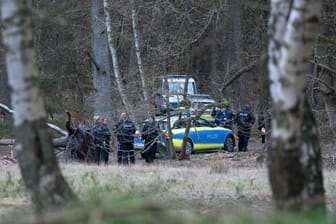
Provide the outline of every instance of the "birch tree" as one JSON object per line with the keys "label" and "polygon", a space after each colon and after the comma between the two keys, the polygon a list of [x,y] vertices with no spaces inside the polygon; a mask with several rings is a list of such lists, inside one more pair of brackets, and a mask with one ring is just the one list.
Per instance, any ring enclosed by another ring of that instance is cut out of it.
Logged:
{"label": "birch tree", "polygon": [[131,109],[127,96],[125,92],[125,89],[121,80],[121,78],[118,61],[117,54],[115,47],[114,48],[113,38],[112,23],[110,14],[109,9],[110,9],[110,5],[108,0],[104,0],[105,23],[107,31],[108,45],[111,55],[112,59],[114,75],[116,82],[117,87],[123,103],[127,112],[130,117],[134,122],[136,121],[135,116],[132,109]]}
{"label": "birch tree", "polygon": [[140,45],[139,34],[136,17],[136,13],[134,0],[130,0],[131,6],[132,21],[132,25],[134,37],[134,42],[136,54],[138,68],[142,86],[144,100],[147,105],[148,103],[148,97],[147,88],[145,80],[144,70],[143,69],[143,65],[141,57]]}
{"label": "birch tree", "polygon": [[[109,50],[108,46],[107,33],[105,24],[104,19],[104,15],[103,2],[100,0],[91,0],[91,9],[92,29],[93,33],[92,42],[93,60],[93,64],[92,68],[94,89],[95,97],[94,104],[95,114],[106,117],[111,118],[112,116],[112,103],[111,96],[112,98],[111,86],[112,84],[111,79],[112,65],[110,59],[111,56]],[[109,121],[109,126],[111,129],[111,124]]]}
{"label": "birch tree", "polygon": [[325,210],[325,201],[321,163],[321,152],[316,122],[306,97],[305,90],[305,77],[310,71],[309,59],[312,53],[312,48],[319,23],[321,1],[297,0],[271,0],[271,14],[269,24],[270,43],[268,47],[269,59],[268,63],[270,82],[271,80],[270,90],[273,103],[272,138],[271,148],[269,152],[269,177],[276,208],[300,211],[309,211],[318,207]]}
{"label": "birch tree", "polygon": [[48,207],[63,205],[68,199],[76,197],[63,177],[58,166],[54,152],[51,136],[47,129],[46,120],[46,114],[42,97],[35,81],[38,75],[36,63],[35,53],[33,45],[32,24],[30,9],[27,1],[15,0],[3,0],[1,3],[1,11],[3,30],[3,43],[6,47],[6,61],[8,74],[9,84],[12,89],[11,98],[12,106],[15,111],[14,116],[14,124],[16,132],[17,141],[16,148],[21,172],[23,180],[31,196],[33,204],[35,205],[36,211],[40,211]]}

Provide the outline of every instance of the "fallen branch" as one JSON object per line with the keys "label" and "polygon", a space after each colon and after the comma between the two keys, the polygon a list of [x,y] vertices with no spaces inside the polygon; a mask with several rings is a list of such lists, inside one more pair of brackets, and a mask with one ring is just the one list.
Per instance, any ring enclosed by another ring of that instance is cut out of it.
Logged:
{"label": "fallen branch", "polygon": [[15,164],[17,163],[17,160],[14,158],[8,156],[4,156],[0,159],[3,161],[7,161]]}
{"label": "fallen branch", "polygon": [[[53,124],[49,123],[47,123],[47,126],[55,131],[60,134],[64,136],[67,136],[68,134],[68,132]],[[15,111],[9,108],[9,107],[4,104],[0,103],[0,108],[1,108],[7,112],[8,113],[12,115],[16,112]]]}
{"label": "fallen branch", "polygon": [[[54,138],[53,141],[53,145],[56,147],[65,147],[67,143],[69,135],[58,138]],[[0,145],[4,145],[6,146],[11,145],[15,145],[16,143],[16,139],[0,139]]]}
{"label": "fallen branch", "polygon": [[14,145],[16,141],[15,139],[0,139],[0,145]]}
{"label": "fallen branch", "polygon": [[55,147],[59,147],[61,146],[65,147],[68,141],[69,136],[67,136],[69,135],[65,136],[58,138],[54,138],[53,140],[53,144]]}

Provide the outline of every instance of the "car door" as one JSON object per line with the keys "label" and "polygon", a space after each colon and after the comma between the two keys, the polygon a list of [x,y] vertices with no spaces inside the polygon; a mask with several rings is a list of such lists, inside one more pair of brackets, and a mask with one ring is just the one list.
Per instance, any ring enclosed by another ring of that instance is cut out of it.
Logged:
{"label": "car door", "polygon": [[215,148],[220,147],[223,143],[223,141],[219,132],[218,131],[211,123],[204,119],[198,119],[196,125],[196,130],[198,134],[200,137],[200,143],[199,147],[206,148]]}
{"label": "car door", "polygon": [[198,143],[199,145],[201,141],[202,143],[202,135],[201,137],[199,130],[198,132],[197,121],[193,120],[191,122],[191,126],[189,130],[189,138],[191,138],[193,142],[195,150],[196,149],[197,149]]}

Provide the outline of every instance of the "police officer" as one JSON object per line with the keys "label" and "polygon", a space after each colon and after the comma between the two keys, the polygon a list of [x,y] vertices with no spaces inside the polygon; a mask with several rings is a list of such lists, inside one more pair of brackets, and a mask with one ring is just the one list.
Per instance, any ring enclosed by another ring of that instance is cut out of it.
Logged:
{"label": "police officer", "polygon": [[223,106],[219,112],[218,111],[215,117],[215,123],[219,126],[230,129],[232,129],[232,127],[234,119],[234,115],[230,108],[229,107],[228,103],[227,105]]}
{"label": "police officer", "polygon": [[235,123],[237,124],[238,130],[238,135],[239,139],[238,144],[238,149],[239,151],[243,151],[245,152],[249,150],[247,148],[251,130],[252,125],[255,123],[255,117],[252,112],[251,112],[248,104],[247,104],[243,106],[241,111],[238,112],[235,119]]}
{"label": "police officer", "polygon": [[120,156],[120,158],[118,158],[118,163],[121,164],[121,163],[125,165],[130,163],[133,164],[135,163],[134,142],[134,134],[136,130],[135,126],[133,122],[127,118],[127,114],[123,111],[121,114],[120,120],[116,126],[115,129],[115,133],[117,137],[119,143],[118,148],[118,156]]}
{"label": "police officer", "polygon": [[103,129],[102,122],[102,118],[98,116],[95,116],[94,118],[93,131],[94,145],[95,149],[94,151],[95,163],[98,165],[100,165],[101,159],[101,153],[103,149],[103,143],[102,138],[103,140],[102,131],[102,127]]}
{"label": "police officer", "polygon": [[107,125],[108,121],[107,118],[102,118],[102,123],[100,131],[101,131],[101,135],[102,139],[101,138],[102,144],[102,149],[100,153],[100,159],[106,166],[108,163],[109,158],[110,146],[111,134],[109,129]]}
{"label": "police officer", "polygon": [[158,128],[157,130],[155,119],[153,115],[150,115],[147,122],[145,122],[142,132],[141,136],[144,141],[145,144],[143,145],[145,146],[144,150],[142,154],[143,158],[145,158],[146,163],[153,163],[157,149],[157,144],[159,133]]}

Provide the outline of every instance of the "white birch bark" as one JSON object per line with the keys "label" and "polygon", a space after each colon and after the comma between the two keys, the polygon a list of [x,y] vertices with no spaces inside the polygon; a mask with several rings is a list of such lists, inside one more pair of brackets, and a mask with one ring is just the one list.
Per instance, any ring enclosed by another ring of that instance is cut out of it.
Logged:
{"label": "white birch bark", "polygon": [[310,60],[315,37],[318,27],[321,5],[321,1],[297,0],[271,0],[272,9],[270,20],[270,40],[268,49],[269,57],[268,65],[270,81],[270,90],[273,101],[272,134],[271,148],[269,152],[269,176],[274,199],[277,207],[283,209],[293,209],[303,211],[311,210],[317,207],[325,208],[325,204],[320,152],[317,124],[307,100],[305,88],[305,77],[310,71]]}
{"label": "white birch bark", "polygon": [[[114,75],[119,93],[121,97],[121,99],[130,118],[136,123],[135,115],[131,109],[127,96],[125,92],[125,89],[121,81],[120,72],[117,56],[117,53],[115,47],[114,48],[113,38],[112,23],[110,13],[109,11],[110,7],[109,0],[104,0],[104,4],[105,22],[107,31],[108,43],[112,59]],[[136,126],[138,126],[137,123]]]}
{"label": "white birch bark", "polygon": [[[305,20],[311,17],[318,17],[320,8],[320,1],[309,2],[309,5],[306,0],[295,0],[294,5],[290,10],[288,1],[272,0],[272,14],[278,14],[285,12],[290,13],[289,17],[281,16],[275,17],[278,21],[275,25],[273,39],[269,44],[269,55],[271,59],[268,64],[271,83],[270,90],[273,101],[278,106],[280,110],[289,110],[295,107],[299,101],[302,94],[305,90],[305,77],[310,71],[309,60],[311,56],[313,43],[317,29],[316,23],[311,24]],[[297,124],[297,117],[289,117],[288,124],[292,124],[288,126],[284,129],[274,122],[272,136],[279,137],[286,139],[294,134],[298,127],[293,124]],[[299,10],[305,10],[304,14]],[[274,20],[269,22],[273,24]],[[271,17],[271,20],[275,18]]]}
{"label": "white birch bark", "polygon": [[68,199],[74,195],[62,176],[58,166],[54,152],[50,133],[47,131],[46,118],[46,112],[44,108],[43,98],[35,82],[38,72],[33,44],[32,25],[31,15],[29,5],[27,1],[15,0],[3,0],[1,3],[1,11],[3,30],[3,42],[7,49],[6,56],[6,60],[9,82],[12,92],[11,96],[14,112],[14,123],[17,140],[16,149],[18,156],[21,173],[25,184],[31,195],[33,203],[38,211],[52,206],[61,205]]}
{"label": "white birch bark", "polygon": [[[44,109],[43,99],[37,88],[34,85],[33,80],[38,74],[35,64],[35,59],[34,61],[35,54],[33,48],[27,48],[23,50],[25,44],[27,44],[33,39],[31,30],[27,29],[29,27],[21,27],[18,25],[13,25],[21,22],[22,18],[18,17],[20,3],[13,1],[2,1],[2,19],[6,24],[7,20],[9,23],[3,31],[3,42],[8,47],[8,51],[6,55],[6,60],[9,84],[15,91],[12,92],[12,103],[13,107],[16,112],[14,115],[14,123],[17,128],[25,122],[31,122],[46,117],[46,113]],[[28,26],[31,24],[23,24],[23,26]]]}
{"label": "white birch bark", "polygon": [[147,89],[143,67],[141,56],[140,46],[140,42],[139,38],[138,29],[136,18],[136,12],[134,2],[134,0],[130,0],[131,5],[132,19],[132,23],[134,38],[136,55],[137,59],[137,63],[143,91],[144,100],[147,105],[148,103],[148,96]]}

